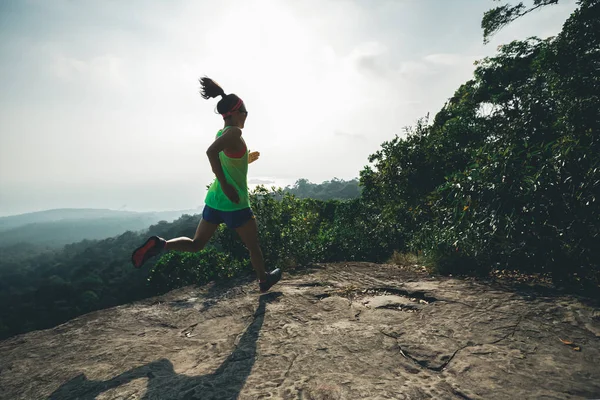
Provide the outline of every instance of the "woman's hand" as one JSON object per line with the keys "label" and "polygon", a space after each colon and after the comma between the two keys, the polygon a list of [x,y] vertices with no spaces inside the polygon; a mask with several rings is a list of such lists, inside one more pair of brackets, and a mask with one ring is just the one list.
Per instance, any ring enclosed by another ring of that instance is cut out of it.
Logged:
{"label": "woman's hand", "polygon": [[237,191],[234,186],[227,182],[220,185],[224,193],[232,202],[237,204],[240,200],[239,195]]}
{"label": "woman's hand", "polygon": [[256,151],[252,151],[254,152],[250,152],[248,156],[248,164],[250,164],[258,159],[260,155],[260,152]]}

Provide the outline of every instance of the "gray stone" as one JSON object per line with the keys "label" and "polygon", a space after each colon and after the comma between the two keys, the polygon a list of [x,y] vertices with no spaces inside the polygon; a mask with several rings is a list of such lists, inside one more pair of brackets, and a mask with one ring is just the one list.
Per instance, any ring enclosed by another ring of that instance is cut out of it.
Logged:
{"label": "gray stone", "polygon": [[471,281],[431,277],[392,266],[367,263],[327,264],[311,273],[289,274],[268,294],[260,296],[255,282],[225,290],[213,286],[181,288],[159,297],[84,315],[52,329],[32,332],[0,342],[0,399],[357,399],[587,399],[600,398],[600,340],[598,336],[598,309],[572,297],[517,293]]}

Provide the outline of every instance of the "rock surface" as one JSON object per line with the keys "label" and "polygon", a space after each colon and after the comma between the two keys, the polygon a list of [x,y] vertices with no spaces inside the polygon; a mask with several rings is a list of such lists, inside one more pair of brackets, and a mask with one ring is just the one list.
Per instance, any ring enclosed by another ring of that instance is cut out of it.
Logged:
{"label": "rock surface", "polygon": [[429,277],[394,266],[365,263],[322,264],[303,273],[289,274],[268,294],[259,296],[255,282],[227,288],[212,285],[183,288],[158,297],[85,315],[52,329],[32,332],[0,342],[0,399],[417,399],[600,399],[600,313],[598,307],[573,297],[515,291],[465,280]]}

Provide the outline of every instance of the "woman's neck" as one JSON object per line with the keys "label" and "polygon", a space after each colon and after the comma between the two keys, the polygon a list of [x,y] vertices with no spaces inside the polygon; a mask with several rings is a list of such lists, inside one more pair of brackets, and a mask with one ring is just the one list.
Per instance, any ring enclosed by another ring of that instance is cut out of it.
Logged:
{"label": "woman's neck", "polygon": [[224,129],[228,127],[237,127],[241,129],[241,125],[239,122],[228,120],[227,119],[224,123]]}

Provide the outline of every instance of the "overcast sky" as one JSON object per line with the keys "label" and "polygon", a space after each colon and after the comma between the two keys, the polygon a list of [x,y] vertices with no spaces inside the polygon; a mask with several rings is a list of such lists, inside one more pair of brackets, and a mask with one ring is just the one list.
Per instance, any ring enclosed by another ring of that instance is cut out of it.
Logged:
{"label": "overcast sky", "polygon": [[214,179],[205,152],[223,122],[215,113],[216,99],[203,100],[198,93],[198,77],[206,75],[219,82],[226,92],[240,95],[250,112],[243,134],[250,149],[261,151],[261,158],[249,168],[249,182],[288,185],[303,177],[315,182],[356,178],[372,152],[428,112],[435,114],[460,84],[472,77],[474,60],[494,54],[499,44],[534,35],[544,37],[556,34],[576,5],[574,0],[566,0],[531,14],[500,31],[487,46],[482,44],[481,16],[497,3],[488,0],[220,0],[133,1],[3,0],[0,7],[0,215],[68,207],[125,209],[138,211],[192,209],[202,205],[206,186]]}

